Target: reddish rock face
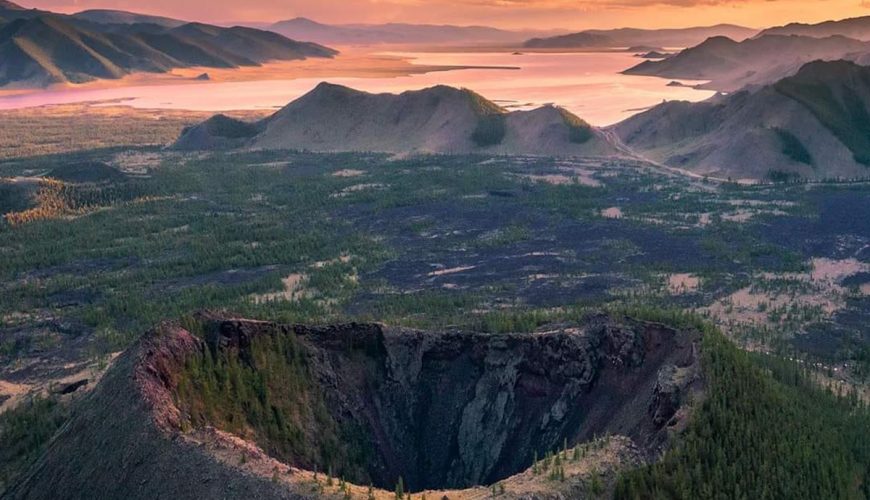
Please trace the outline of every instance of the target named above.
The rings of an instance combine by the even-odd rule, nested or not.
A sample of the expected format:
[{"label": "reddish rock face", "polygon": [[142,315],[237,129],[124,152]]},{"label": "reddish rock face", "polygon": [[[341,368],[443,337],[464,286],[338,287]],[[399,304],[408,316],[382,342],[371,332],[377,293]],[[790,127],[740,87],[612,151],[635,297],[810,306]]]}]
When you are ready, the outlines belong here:
[{"label": "reddish rock face", "polygon": [[[291,335],[303,346],[311,378],[337,427],[363,433],[370,449],[357,481],[389,487],[401,476],[407,483],[420,488],[462,487],[498,481],[527,467],[536,452],[541,456],[566,441],[572,444],[606,433],[630,435],[651,457],[657,455],[666,442],[667,428],[689,386],[698,383],[695,356],[696,335],[655,324],[613,320],[605,316],[593,316],[584,325],[569,325],[533,334],[494,335],[454,332],[424,332],[365,323],[320,327],[292,326],[250,321],[212,319],[205,336],[209,348],[233,353],[246,362],[252,359],[246,353],[260,336]],[[314,439],[317,429],[308,429]],[[280,457],[292,463],[294,457]]]}]

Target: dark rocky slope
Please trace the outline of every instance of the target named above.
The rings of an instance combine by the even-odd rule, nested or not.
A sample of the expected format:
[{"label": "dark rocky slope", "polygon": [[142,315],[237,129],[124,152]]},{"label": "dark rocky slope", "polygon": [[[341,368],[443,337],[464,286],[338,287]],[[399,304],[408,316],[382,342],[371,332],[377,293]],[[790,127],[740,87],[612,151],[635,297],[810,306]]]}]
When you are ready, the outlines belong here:
[{"label": "dark rocky slope", "polygon": [[[509,112],[472,91],[441,86],[398,94],[372,94],[337,85],[322,83],[275,114],[255,124],[221,121],[226,127],[216,128],[211,120],[186,130],[173,147],[180,150],[204,150],[242,146],[251,149],[279,149],[335,152],[358,151],[400,153],[471,153],[576,156],[606,156],[624,152],[611,137],[561,108],[547,106],[530,111]],[[250,132],[244,138],[234,132],[242,130]],[[222,130],[231,130],[234,134],[224,134]]]},{"label": "dark rocky slope", "polygon": [[219,463],[192,444],[172,433],[180,424],[180,417],[168,389],[176,383],[174,376],[186,358],[201,348],[201,342],[177,326],[163,325],[122,355],[94,391],[79,402],[71,419],[64,425],[47,450],[20,482],[5,492],[3,498],[58,498],[59,492],[68,499],[118,498],[295,498],[271,483],[238,473],[235,469]]},{"label": "dark rocky slope", "polygon": [[[572,444],[605,433],[628,435],[652,459],[667,443],[668,429],[680,425],[686,413],[678,410],[687,392],[700,388],[696,333],[669,329],[661,325],[595,315],[582,324],[534,334],[484,335],[455,332],[434,333],[359,324],[316,328],[210,317],[202,323],[203,336],[196,336],[177,325],[164,323],[122,356],[91,395],[81,402],[74,415],[22,481],[9,490],[7,498],[55,498],[58,491],[73,492],[77,498],[302,498],[316,493],[239,471],[188,439],[198,409],[196,393],[180,392],[195,360],[214,355],[266,383],[261,396],[280,415],[282,395],[302,379],[309,382],[299,394],[310,394],[311,409],[323,404],[327,413],[312,421],[321,425],[297,427],[303,442],[325,440],[333,429],[355,429],[369,446],[365,461],[338,471],[390,487],[400,474],[416,489],[428,486],[459,486],[495,481],[529,467],[534,454],[558,448],[565,439]],[[293,356],[276,357],[305,370],[300,379],[269,382],[269,373],[256,370],[265,363],[256,349],[273,341],[292,347]],[[280,457],[289,464],[307,467],[312,465],[291,455]],[[281,447],[253,432],[260,446],[266,449]],[[296,407],[295,415],[305,415],[310,407]],[[256,430],[259,423],[251,419],[244,424]]]},{"label": "dark rocky slope", "polygon": [[864,16],[833,21],[827,21],[816,24],[792,23],[782,26],[774,27],[766,29],[759,34],[759,36],[768,35],[792,35],[807,36],[821,38],[839,35],[859,40],[870,41],[870,16]]}]

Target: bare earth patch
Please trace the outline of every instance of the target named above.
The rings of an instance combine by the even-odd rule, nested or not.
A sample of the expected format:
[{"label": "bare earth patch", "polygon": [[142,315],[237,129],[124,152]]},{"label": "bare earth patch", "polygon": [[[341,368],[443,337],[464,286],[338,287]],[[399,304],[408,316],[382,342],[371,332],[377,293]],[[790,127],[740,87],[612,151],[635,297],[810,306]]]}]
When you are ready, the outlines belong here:
[{"label": "bare earth patch", "polygon": [[601,216],[605,218],[614,219],[621,219],[623,216],[623,210],[619,207],[611,207],[601,211]]},{"label": "bare earth patch", "polygon": [[864,263],[855,259],[835,260],[823,258],[817,258],[812,260],[813,269],[811,273],[811,280],[815,281],[838,282],[850,276],[863,272],[870,271],[870,265]]},{"label": "bare earth patch", "polygon": [[332,173],[332,176],[337,177],[343,178],[356,177],[360,176],[365,175],[365,171],[353,169],[343,169]]},{"label": "bare earth patch", "polygon": [[[503,480],[490,487],[479,486],[458,490],[429,490],[412,494],[412,498],[475,500],[499,497],[508,499],[529,498],[563,498],[594,497],[595,488],[604,488],[605,480],[612,479],[619,470],[640,465],[643,461],[640,452],[629,438],[621,436],[611,436],[559,452],[552,457],[541,460],[524,471]],[[328,498],[366,498],[378,500],[395,500],[395,492],[344,482],[340,478],[330,477],[322,471],[316,472],[290,466],[271,457],[257,445],[237,436],[211,427],[185,434],[183,439],[204,449],[217,460],[230,466],[286,486],[290,491],[305,496]]]},{"label": "bare earth patch", "polygon": [[260,294],[252,296],[252,300],[257,304],[261,304],[276,301],[296,301],[303,297],[304,293],[303,286],[303,282],[307,277],[305,274],[293,273],[282,279],[284,289],[282,291],[264,294]]},{"label": "bare earth patch", "polygon": [[603,184],[593,177],[593,172],[587,169],[574,166],[561,166],[559,169],[566,172],[570,172],[572,174],[572,178],[577,182],[582,185],[590,187],[599,187]]},{"label": "bare earth patch", "polygon": [[381,183],[364,183],[362,184],[357,184],[347,187],[336,193],[329,196],[332,197],[342,197],[347,196],[354,193],[368,190],[385,189],[389,186]]},{"label": "bare earth patch", "polygon": [[[69,363],[57,367],[57,371],[66,375],[55,373],[35,379],[28,378],[28,383],[16,383],[0,379],[0,414],[5,412],[34,397],[45,397],[53,394],[57,397],[68,399],[77,398],[91,390],[97,385],[106,371],[122,352],[114,352],[99,360],[82,363]],[[78,371],[69,373],[69,369]]]},{"label": "bare earth patch", "polygon": [[[601,183],[591,177],[590,173],[583,173],[578,175],[555,174],[539,175],[535,175],[531,174],[518,176],[518,177],[529,180],[536,183],[544,183],[552,185],[580,185],[592,187],[600,187]],[[574,173],[572,170],[568,172]]]},{"label": "bare earth patch", "polygon": [[165,155],[159,153],[147,152],[128,151],[120,153],[114,156],[111,163],[123,172],[132,175],[146,175],[149,170],[159,167]]},{"label": "bare earth patch", "polygon": [[667,279],[668,289],[671,294],[676,295],[689,293],[697,291],[700,285],[700,278],[695,275],[687,273],[677,273],[669,275]]},{"label": "bare earth patch", "polygon": [[777,209],[742,208],[733,212],[724,214],[721,216],[722,220],[732,222],[741,223],[745,223],[760,215],[766,215],[781,216],[788,215],[787,213],[781,210]]},{"label": "bare earth patch", "polygon": [[820,258],[815,258],[810,261],[812,270],[801,273],[761,273],[755,277],[753,285],[739,290],[730,295],[711,304],[706,310],[726,328],[737,326],[768,326],[784,322],[790,317],[803,318],[803,322],[829,318],[835,313],[845,307],[849,291],[841,285],[842,280],[858,273],[870,270],[870,266],[855,259],[836,260]]},{"label": "bare earth patch", "polygon": [[431,272],[426,275],[432,277],[442,276],[447,275],[454,274],[474,269],[477,267],[473,265],[468,266],[461,266],[452,268],[440,269]]},{"label": "bare earth patch", "polygon": [[0,400],[2,400],[2,404],[0,404],[0,414],[11,408],[17,406],[21,399],[31,392],[32,386],[25,384],[18,384],[3,380],[0,380]]},{"label": "bare earth patch", "polygon": [[341,254],[338,258],[327,260],[315,262],[311,267],[317,269],[325,267],[329,265],[341,263],[349,263],[352,257],[347,254]]}]

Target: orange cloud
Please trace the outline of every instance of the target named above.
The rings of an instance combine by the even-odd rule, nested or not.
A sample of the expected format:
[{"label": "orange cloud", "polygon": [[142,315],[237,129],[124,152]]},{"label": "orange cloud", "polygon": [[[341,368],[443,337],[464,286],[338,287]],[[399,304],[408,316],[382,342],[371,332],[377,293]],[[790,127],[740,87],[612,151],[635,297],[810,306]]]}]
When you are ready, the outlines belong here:
[{"label": "orange cloud", "polygon": [[670,27],[728,22],[760,27],[794,21],[813,22],[868,14],[868,0],[551,0],[250,0],[243,2],[232,0],[93,0],[21,0],[27,6],[70,12],[90,8],[122,9],[210,22],[234,21],[259,21],[270,22],[300,16],[331,23],[415,22],[465,24],[486,24],[515,28],[567,28],[578,29],[628,26],[649,27]]}]

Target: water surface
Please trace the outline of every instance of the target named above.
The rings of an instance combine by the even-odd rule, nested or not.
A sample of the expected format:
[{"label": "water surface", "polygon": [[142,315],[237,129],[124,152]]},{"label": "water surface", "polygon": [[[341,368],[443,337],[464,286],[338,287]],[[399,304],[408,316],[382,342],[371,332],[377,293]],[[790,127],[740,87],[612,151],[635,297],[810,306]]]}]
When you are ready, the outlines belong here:
[{"label": "water surface", "polygon": [[[613,124],[639,111],[667,100],[683,100],[698,101],[710,97],[714,92],[681,87],[668,86],[668,81],[659,78],[622,75],[621,71],[642,61],[630,54],[609,52],[562,53],[458,52],[449,53],[409,52],[392,52],[388,54],[412,58],[416,64],[435,65],[515,67],[519,69],[466,69],[374,78],[347,77],[327,78],[328,81],[371,92],[396,92],[419,89],[438,84],[469,88],[508,108],[523,109],[550,103],[562,106],[595,125]],[[234,82],[205,82],[91,89],[52,90],[0,97],[0,109],[93,101],[120,100],[133,107],[214,111],[279,108],[315,87],[324,78],[297,78]],[[683,81],[689,85],[698,82]]]}]

